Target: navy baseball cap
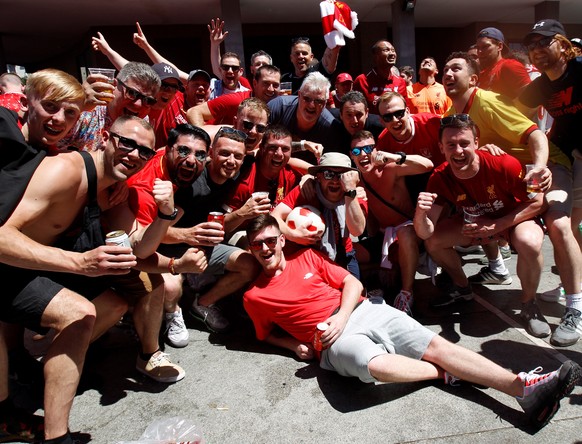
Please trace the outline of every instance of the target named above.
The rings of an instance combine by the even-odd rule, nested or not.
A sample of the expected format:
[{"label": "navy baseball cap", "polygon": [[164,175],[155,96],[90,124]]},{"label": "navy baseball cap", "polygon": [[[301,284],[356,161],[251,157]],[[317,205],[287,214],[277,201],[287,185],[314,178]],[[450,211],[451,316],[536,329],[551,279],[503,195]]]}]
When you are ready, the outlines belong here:
[{"label": "navy baseball cap", "polygon": [[482,29],[478,34],[476,39],[485,37],[494,39],[502,42],[505,43],[505,39],[503,34],[499,29],[492,27]]}]

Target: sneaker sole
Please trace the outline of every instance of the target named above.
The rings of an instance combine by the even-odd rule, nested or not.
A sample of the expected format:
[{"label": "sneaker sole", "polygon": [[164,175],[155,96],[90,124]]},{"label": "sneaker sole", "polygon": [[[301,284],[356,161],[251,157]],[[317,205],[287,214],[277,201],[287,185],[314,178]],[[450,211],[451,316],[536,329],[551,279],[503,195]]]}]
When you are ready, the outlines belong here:
[{"label": "sneaker sole", "polygon": [[554,295],[544,295],[543,293],[538,295],[538,299],[539,299],[546,302],[556,303],[565,302],[565,296],[561,296],[557,297]]},{"label": "sneaker sole", "polygon": [[566,361],[562,366],[560,371],[558,387],[554,396],[555,397],[549,399],[547,404],[543,406],[531,416],[534,425],[540,429],[547,425],[560,408],[560,400],[571,393],[582,376],[582,369],[579,365],[572,361]]},{"label": "sneaker sole", "polygon": [[181,380],[185,377],[185,372],[177,375],[173,377],[165,377],[167,378],[153,376],[143,369],[136,367],[136,370],[141,373],[145,375],[151,379],[157,382],[166,383],[172,383],[177,382]]},{"label": "sneaker sole", "polygon": [[486,280],[478,281],[469,279],[470,284],[483,285],[510,285],[513,281],[511,276],[508,276],[506,279],[502,280]]},{"label": "sneaker sole", "polygon": [[166,344],[167,344],[174,348],[182,348],[186,347],[189,343],[189,339],[184,340],[180,341],[174,341],[167,337],[165,339]]},{"label": "sneaker sole", "polygon": [[553,333],[550,339],[551,346],[552,345],[562,347],[567,347],[575,344],[579,341],[580,337],[580,335],[576,329],[576,333],[578,333],[578,335],[576,338],[569,341],[558,341],[555,339]]}]

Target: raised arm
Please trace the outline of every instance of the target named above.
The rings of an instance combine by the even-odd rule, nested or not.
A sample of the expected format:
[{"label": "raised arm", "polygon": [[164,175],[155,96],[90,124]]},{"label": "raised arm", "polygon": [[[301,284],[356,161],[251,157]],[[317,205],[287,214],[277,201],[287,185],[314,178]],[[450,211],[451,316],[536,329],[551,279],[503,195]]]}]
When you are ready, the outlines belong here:
[{"label": "raised arm", "polygon": [[105,55],[118,71],[130,61],[123,57],[117,52],[111,48],[102,33],[97,32],[98,36],[96,37],[92,37],[92,46],[95,51],[98,51]]},{"label": "raised arm", "polygon": [[[434,166],[431,160],[423,156],[417,155],[404,155],[382,151],[377,151],[376,155],[373,158],[373,163],[380,166],[383,165],[387,165],[394,168],[394,173],[398,176],[414,175],[428,172],[432,170]],[[399,165],[398,162],[402,162]]]},{"label": "raised arm", "polygon": [[186,84],[188,80],[188,73],[183,71],[178,68],[171,62],[165,58],[154,49],[149,43],[138,22],[136,22],[137,32],[133,34],[133,39],[134,43],[144,51],[153,63],[165,63],[170,65],[174,67],[177,71],[182,82]]},{"label": "raised arm", "polygon": [[442,212],[443,207],[434,204],[437,197],[436,193],[420,192],[418,198],[417,205],[413,221],[415,230],[417,234],[421,239],[425,240],[432,236],[437,222]]},{"label": "raised arm", "polygon": [[223,42],[228,34],[228,31],[223,31],[224,26],[224,22],[217,17],[216,19],[212,19],[209,25],[207,25],[209,31],[210,37],[210,54],[213,73],[220,79],[222,75],[220,68],[220,63],[221,59],[220,48],[221,43]]},{"label": "raised arm", "polygon": [[329,74],[332,74],[336,71],[337,63],[341,46],[337,45],[335,48],[331,49],[327,46],[326,48],[321,61],[325,69]]},{"label": "raised arm", "polygon": [[213,119],[213,116],[207,103],[206,102],[190,108],[186,113],[186,118],[190,124],[200,127],[204,126],[206,121]]}]

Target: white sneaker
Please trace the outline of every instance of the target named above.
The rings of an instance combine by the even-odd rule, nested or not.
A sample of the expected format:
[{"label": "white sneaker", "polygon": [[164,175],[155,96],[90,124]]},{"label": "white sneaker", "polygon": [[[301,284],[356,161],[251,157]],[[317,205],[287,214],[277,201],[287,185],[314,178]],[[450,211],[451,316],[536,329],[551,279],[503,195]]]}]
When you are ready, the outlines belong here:
[{"label": "white sneaker", "polygon": [[182,348],[187,346],[189,342],[189,333],[185,325],[181,308],[179,311],[174,313],[165,313],[166,328],[165,335],[167,343],[173,347],[178,348]]},{"label": "white sneaker", "polygon": [[[565,295],[565,291],[561,282],[557,288],[541,293],[538,297],[542,300],[548,302],[562,303],[566,300]],[[582,282],[581,284],[581,292],[582,290]]]},{"label": "white sneaker", "polygon": [[401,290],[394,300],[394,307],[412,317],[412,312],[411,308],[413,304],[413,300],[414,300],[412,292],[403,290]]}]

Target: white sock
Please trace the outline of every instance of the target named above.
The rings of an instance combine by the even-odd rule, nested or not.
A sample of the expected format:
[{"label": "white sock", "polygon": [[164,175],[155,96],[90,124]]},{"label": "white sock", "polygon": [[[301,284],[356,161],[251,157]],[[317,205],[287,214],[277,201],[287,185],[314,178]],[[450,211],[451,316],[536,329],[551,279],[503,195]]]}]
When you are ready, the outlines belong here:
[{"label": "white sock", "polygon": [[489,260],[489,268],[494,272],[499,274],[506,275],[508,272],[504,262],[500,253],[499,252],[497,258],[493,260]]},{"label": "white sock", "polygon": [[566,306],[569,308],[573,308],[578,310],[582,312],[582,293],[575,293],[577,294],[570,295],[566,295]]}]

